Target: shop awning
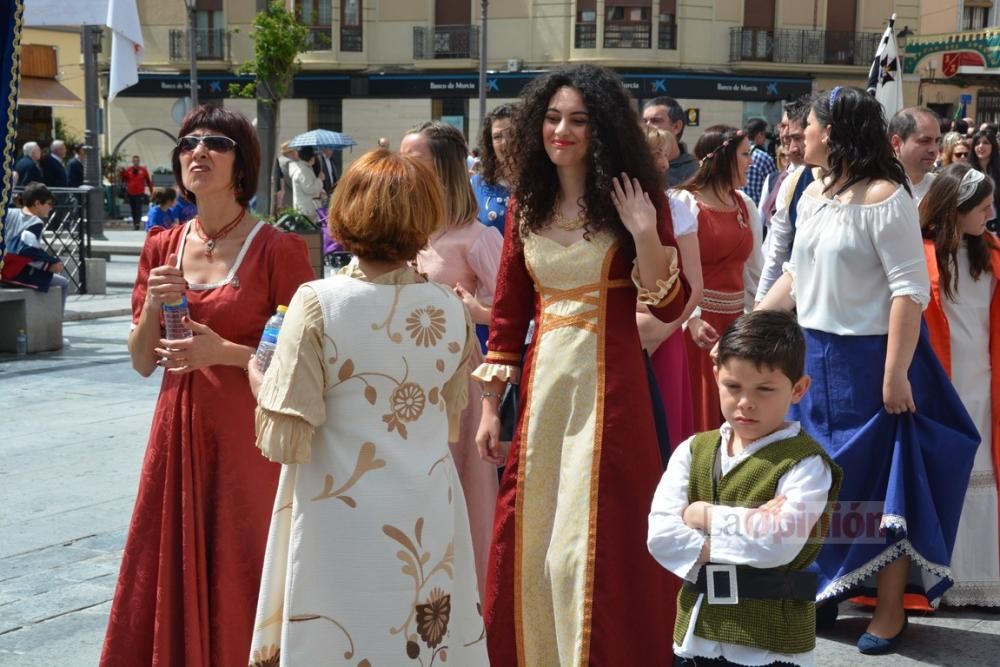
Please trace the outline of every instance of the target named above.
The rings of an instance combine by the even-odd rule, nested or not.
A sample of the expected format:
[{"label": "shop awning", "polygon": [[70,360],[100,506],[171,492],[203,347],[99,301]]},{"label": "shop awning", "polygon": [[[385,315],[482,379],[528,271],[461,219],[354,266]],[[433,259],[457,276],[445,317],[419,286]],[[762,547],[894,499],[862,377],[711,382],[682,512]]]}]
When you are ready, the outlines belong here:
[{"label": "shop awning", "polygon": [[18,104],[28,106],[55,107],[70,107],[83,108],[83,101],[63,85],[54,79],[31,77],[21,77],[19,85]]}]

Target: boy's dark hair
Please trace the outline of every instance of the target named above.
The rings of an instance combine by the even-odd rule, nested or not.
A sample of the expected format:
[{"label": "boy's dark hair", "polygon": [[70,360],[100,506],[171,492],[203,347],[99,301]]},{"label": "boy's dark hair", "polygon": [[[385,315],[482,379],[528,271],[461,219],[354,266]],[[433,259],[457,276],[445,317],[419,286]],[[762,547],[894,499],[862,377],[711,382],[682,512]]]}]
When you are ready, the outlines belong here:
[{"label": "boy's dark hair", "polygon": [[780,370],[794,383],[803,377],[804,371],[806,345],[804,335],[794,315],[788,312],[772,310],[759,310],[741,316],[730,325],[719,340],[716,366],[720,367],[732,358],[741,359],[753,362],[759,368],[764,366]]},{"label": "boy's dark hair", "polygon": [[32,182],[21,192],[17,201],[19,206],[30,207],[40,203],[55,202],[55,198],[44,184],[37,182]]}]

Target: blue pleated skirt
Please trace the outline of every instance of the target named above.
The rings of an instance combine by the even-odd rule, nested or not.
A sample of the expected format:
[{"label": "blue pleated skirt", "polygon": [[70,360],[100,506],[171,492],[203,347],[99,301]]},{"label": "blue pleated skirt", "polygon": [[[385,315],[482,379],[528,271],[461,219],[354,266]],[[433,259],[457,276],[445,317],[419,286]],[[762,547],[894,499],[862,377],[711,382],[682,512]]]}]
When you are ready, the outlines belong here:
[{"label": "blue pleated skirt", "polygon": [[933,604],[953,583],[949,565],[964,498],[980,436],[930,346],[927,331],[923,330],[908,374],[917,410],[915,414],[891,415],[884,411],[882,389],[888,336],[842,336],[806,328],[807,352],[806,371],[812,378],[812,385],[799,405],[793,405],[789,417],[799,421],[806,432],[819,442],[843,470],[843,482],[826,541],[814,566],[819,576],[817,600],[837,600],[874,590],[876,573],[901,556],[907,555],[912,559],[907,591],[923,593]]}]

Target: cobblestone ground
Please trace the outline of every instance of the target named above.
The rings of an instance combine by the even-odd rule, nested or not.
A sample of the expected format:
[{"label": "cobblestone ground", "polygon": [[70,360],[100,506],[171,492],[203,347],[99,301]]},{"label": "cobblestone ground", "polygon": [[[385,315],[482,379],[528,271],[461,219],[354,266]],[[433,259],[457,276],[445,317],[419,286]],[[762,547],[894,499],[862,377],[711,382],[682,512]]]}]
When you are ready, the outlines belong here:
[{"label": "cobblestone ground", "polygon": [[[127,316],[66,323],[65,332],[72,346],[62,352],[23,359],[0,355],[0,403],[4,408],[4,424],[0,442],[0,663],[5,667],[83,667],[97,664],[159,381],[157,376],[144,380],[131,370],[124,342],[129,325]],[[940,611],[932,616],[912,618],[906,641],[899,655],[877,658],[858,655],[853,643],[867,624],[864,615],[844,604],[837,630],[818,639],[817,662],[819,666],[945,665],[958,667],[1000,664],[1000,615],[981,611]],[[106,312],[109,308],[93,305],[92,310]]]}]

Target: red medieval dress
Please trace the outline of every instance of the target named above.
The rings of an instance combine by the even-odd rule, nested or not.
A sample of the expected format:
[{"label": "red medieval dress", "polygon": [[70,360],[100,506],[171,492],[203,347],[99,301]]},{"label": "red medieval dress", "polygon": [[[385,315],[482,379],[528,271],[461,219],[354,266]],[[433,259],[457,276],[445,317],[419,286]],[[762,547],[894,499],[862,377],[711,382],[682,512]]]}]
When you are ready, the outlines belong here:
[{"label": "red medieval dress", "polygon": [[[647,521],[651,500],[662,471],[643,357],[635,321],[636,290],[632,242],[619,240],[610,230],[594,233],[567,246],[518,227],[516,213],[510,213],[493,306],[488,356],[475,374],[480,380],[503,379],[521,383],[521,410],[498,497],[485,604],[488,648],[492,666],[668,665],[672,659],[670,630],[674,615],[674,586],[670,574],[656,563],[646,549]],[[637,296],[664,322],[678,318],[684,306],[687,288],[675,269],[654,294],[642,289]],[[669,212],[664,212],[659,226],[661,243],[675,250]],[[525,337],[531,320],[537,324],[532,342],[525,351]]]},{"label": "red medieval dress", "polygon": [[[704,290],[701,305],[701,319],[713,327],[720,337],[745,310],[744,266],[753,251],[754,239],[750,215],[743,197],[737,197],[739,210],[728,211],[712,208],[698,201],[698,236],[704,283]],[[694,432],[701,432],[717,429],[723,422],[718,388],[709,349],[699,347],[688,334],[686,342],[694,412]]]},{"label": "red medieval dress", "polygon": [[[101,667],[175,666],[210,667],[247,664],[267,536],[280,467],[261,456],[255,446],[254,413],[256,405],[244,371],[239,367],[213,366],[182,375],[164,374],[151,429],[101,659]],[[261,221],[248,236],[226,280],[208,285],[189,285],[187,296],[192,320],[205,324],[225,339],[246,346],[256,346],[265,323],[279,305],[287,305],[299,285],[314,278],[302,238],[279,231]],[[150,269],[165,264],[169,253],[183,254],[183,242],[190,223],[169,229],[155,228],[149,233],[141,255],[132,301],[134,323],[140,319]]]}]

